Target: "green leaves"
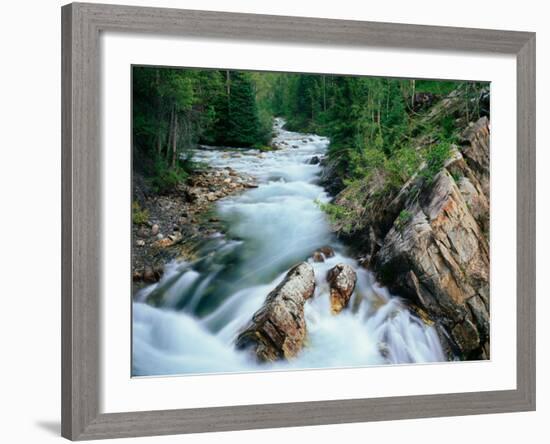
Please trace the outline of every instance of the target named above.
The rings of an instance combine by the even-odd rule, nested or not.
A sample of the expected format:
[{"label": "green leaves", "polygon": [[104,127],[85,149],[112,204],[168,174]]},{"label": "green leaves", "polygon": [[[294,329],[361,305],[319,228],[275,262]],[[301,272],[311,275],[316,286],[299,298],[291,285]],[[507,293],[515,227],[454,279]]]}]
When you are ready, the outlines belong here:
[{"label": "green leaves", "polygon": [[426,183],[431,184],[437,174],[441,171],[445,164],[446,160],[450,157],[451,149],[451,144],[447,141],[443,141],[434,145],[428,149],[425,156],[426,166],[419,174],[425,179]]},{"label": "green leaves", "polygon": [[138,225],[145,224],[149,219],[149,211],[146,209],[141,208],[140,204],[136,201],[132,201],[132,220],[133,224]]},{"label": "green leaves", "polygon": [[369,176],[371,172],[376,169],[384,167],[386,160],[385,154],[381,151],[375,148],[356,149],[349,153],[349,175],[351,179],[358,179]]},{"label": "green leaves", "polygon": [[385,167],[386,170],[389,174],[389,183],[393,188],[398,189],[408,180],[410,179],[417,170],[421,162],[421,158],[415,149],[408,147],[404,147],[399,150],[386,162]]},{"label": "green leaves", "polygon": [[404,208],[399,214],[395,221],[394,221],[396,228],[401,232],[406,225],[406,224],[410,222],[413,218],[413,214]]}]

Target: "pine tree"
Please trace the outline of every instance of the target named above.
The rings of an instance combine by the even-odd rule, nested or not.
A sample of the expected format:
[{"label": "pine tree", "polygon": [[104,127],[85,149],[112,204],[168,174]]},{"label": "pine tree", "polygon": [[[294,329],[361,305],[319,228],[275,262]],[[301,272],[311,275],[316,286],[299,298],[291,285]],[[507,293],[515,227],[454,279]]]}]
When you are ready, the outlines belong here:
[{"label": "pine tree", "polygon": [[228,105],[227,120],[225,140],[228,145],[240,147],[246,147],[255,145],[259,140],[259,120],[254,87],[251,80],[246,73],[240,72],[231,72],[231,82],[230,93],[228,99]]}]

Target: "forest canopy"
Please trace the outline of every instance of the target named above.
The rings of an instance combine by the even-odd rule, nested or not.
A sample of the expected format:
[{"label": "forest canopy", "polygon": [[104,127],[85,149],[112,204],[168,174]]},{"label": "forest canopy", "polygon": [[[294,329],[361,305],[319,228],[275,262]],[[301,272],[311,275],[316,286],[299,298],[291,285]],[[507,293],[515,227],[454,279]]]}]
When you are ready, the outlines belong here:
[{"label": "forest canopy", "polygon": [[452,114],[437,122],[419,118],[433,100],[460,90],[464,96],[463,105],[472,118],[489,112],[480,105],[479,97],[488,84],[468,82],[419,80],[309,74],[266,73],[224,70],[187,69],[134,66],[133,71],[133,170],[145,176],[157,190],[164,191],[183,181],[196,166],[192,158],[192,151],[200,144],[269,150],[273,116],[285,117],[287,129],[329,136],[331,143],[328,155],[334,162],[344,181],[362,180],[375,170],[382,168],[391,173],[389,183],[398,186],[409,177],[423,159],[412,143],[418,134],[428,135],[443,146],[455,142],[458,128]]}]

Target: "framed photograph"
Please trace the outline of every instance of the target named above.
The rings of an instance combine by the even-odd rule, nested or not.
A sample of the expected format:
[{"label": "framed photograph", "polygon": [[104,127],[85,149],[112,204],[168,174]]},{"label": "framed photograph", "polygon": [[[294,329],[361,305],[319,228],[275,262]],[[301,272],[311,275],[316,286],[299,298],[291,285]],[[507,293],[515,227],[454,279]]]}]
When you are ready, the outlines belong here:
[{"label": "framed photograph", "polygon": [[62,141],[63,256],[62,333],[62,435],[76,440],[535,410],[535,37],[533,33],[77,3],[62,7]]}]

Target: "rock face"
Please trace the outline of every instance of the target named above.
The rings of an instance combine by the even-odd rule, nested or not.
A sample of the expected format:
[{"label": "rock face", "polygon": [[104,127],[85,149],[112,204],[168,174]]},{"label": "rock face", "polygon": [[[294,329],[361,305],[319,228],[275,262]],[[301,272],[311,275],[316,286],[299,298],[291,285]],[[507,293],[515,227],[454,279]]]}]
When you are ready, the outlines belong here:
[{"label": "rock face", "polygon": [[331,194],[336,194],[340,192],[344,186],[343,181],[338,172],[337,162],[328,158],[329,157],[325,157],[319,161],[322,167],[321,174],[319,178],[320,184]]},{"label": "rock face", "polygon": [[489,200],[490,184],[489,178],[490,168],[489,160],[490,150],[489,138],[490,134],[490,124],[487,117],[483,117],[467,128],[463,135],[462,153],[467,164],[473,174],[478,180],[482,192]]},{"label": "rock face", "polygon": [[467,359],[484,359],[489,357],[489,206],[489,122],[484,116],[464,133],[464,145],[456,151],[430,186],[424,187],[418,195],[404,199],[402,214],[409,215],[405,220],[398,218],[385,237],[377,254],[375,266],[382,280],[391,284],[393,290],[410,298],[436,320],[443,335],[447,340],[452,353]]},{"label": "rock face", "polygon": [[254,314],[250,323],[237,337],[236,346],[240,349],[250,349],[260,362],[271,362],[281,359],[290,359],[297,355],[302,348],[306,335],[306,326],[304,316],[304,303],[313,295],[315,288],[315,280],[313,268],[309,263],[302,262],[290,269],[283,281],[273,290],[268,295],[262,307]]},{"label": "rock face", "polygon": [[331,311],[336,314],[342,311],[348,304],[355,287],[357,278],[356,274],[352,267],[347,264],[338,264],[327,273],[327,282],[329,283],[330,291]]},{"label": "rock face", "polygon": [[[392,292],[408,299],[412,304],[421,309],[434,321],[449,357],[464,359],[489,359],[490,306],[489,295],[489,192],[489,153],[490,123],[485,115],[463,131],[458,146],[452,146],[451,155],[440,172],[428,182],[420,174],[416,174],[398,191],[386,200],[376,200],[375,195],[381,192],[375,177],[354,194],[361,196],[361,202],[350,198],[347,189],[342,190],[333,201],[353,214],[357,224],[350,233],[340,230],[338,226],[333,227],[338,234],[362,259],[362,263],[375,271],[379,280],[390,288]],[[454,102],[450,101],[447,108],[433,111],[447,113]]]}]

